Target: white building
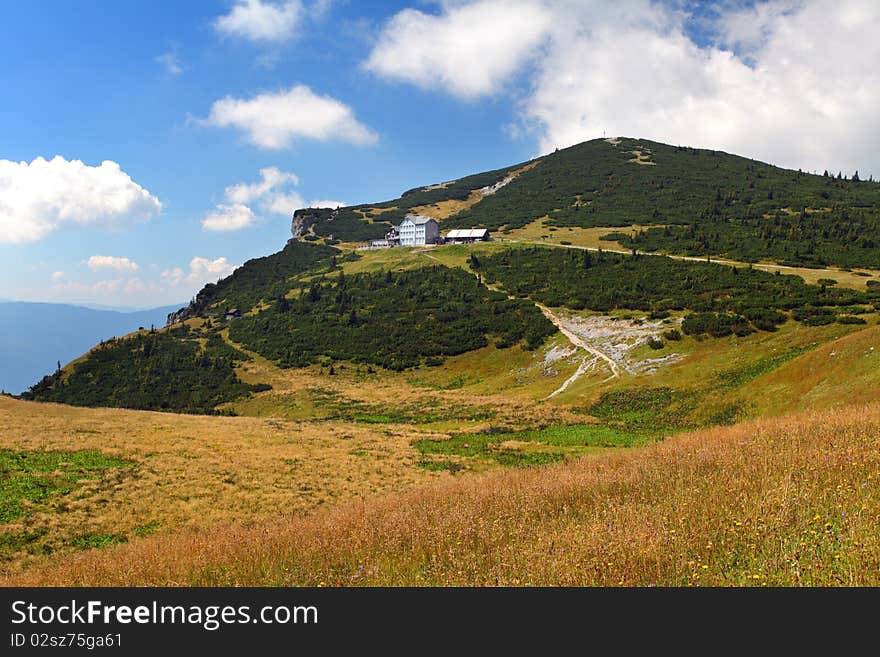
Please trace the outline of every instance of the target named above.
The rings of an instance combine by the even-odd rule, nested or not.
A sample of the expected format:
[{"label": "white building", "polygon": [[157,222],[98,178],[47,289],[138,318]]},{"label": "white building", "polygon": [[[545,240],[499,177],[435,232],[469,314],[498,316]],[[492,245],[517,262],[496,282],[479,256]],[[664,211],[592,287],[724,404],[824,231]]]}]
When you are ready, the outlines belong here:
[{"label": "white building", "polygon": [[439,232],[439,225],[437,221],[430,217],[415,215],[410,215],[405,217],[398,228],[399,232],[400,246],[421,246],[438,243],[440,239]]},{"label": "white building", "polygon": [[467,243],[479,241],[489,241],[489,229],[453,229],[446,235],[445,240],[452,243]]}]

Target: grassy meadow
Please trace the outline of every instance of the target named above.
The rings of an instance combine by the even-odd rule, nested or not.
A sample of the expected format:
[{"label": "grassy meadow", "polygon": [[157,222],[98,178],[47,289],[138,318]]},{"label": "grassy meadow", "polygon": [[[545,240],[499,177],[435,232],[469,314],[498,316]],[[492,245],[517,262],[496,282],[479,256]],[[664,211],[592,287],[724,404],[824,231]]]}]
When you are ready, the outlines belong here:
[{"label": "grassy meadow", "polygon": [[[260,391],[217,406],[218,417],[26,402],[0,395],[0,585],[878,585],[880,498],[880,330],[875,309],[865,308],[863,325],[833,323],[814,327],[790,320],[775,330],[716,338],[687,335],[636,344],[627,352],[616,377],[600,362],[585,368],[589,355],[558,332],[536,349],[484,347],[445,358],[440,364],[395,372],[364,362],[338,360],[285,369],[230,339],[228,327],[216,331],[216,340],[245,354],[231,365],[241,383]],[[467,267],[471,253],[486,255],[527,246],[500,242],[468,246],[370,251],[340,261],[325,277],[433,266]],[[681,326],[683,310],[658,320],[645,311],[615,310],[605,313],[559,309],[554,312],[572,324],[612,331],[600,348],[619,349],[617,334],[656,322],[660,337]],[[573,232],[594,230],[560,227],[550,233],[577,244]],[[852,274],[840,287],[864,287],[864,278]]]},{"label": "grassy meadow", "polygon": [[323,586],[390,585],[667,585],[678,586],[879,585],[880,573],[880,405],[874,404],[830,412],[812,412],[687,433],[635,450],[601,454],[542,468],[512,469],[447,480],[403,493],[343,504],[303,516],[287,515],[265,522],[159,535],[73,556],[61,562],[44,562],[2,581],[8,585],[300,585]]}]

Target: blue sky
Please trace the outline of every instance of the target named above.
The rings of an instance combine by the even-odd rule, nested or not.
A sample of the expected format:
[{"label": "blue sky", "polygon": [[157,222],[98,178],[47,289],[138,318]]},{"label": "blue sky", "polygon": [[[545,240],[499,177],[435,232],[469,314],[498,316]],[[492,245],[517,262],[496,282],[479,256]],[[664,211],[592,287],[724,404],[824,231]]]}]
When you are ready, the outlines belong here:
[{"label": "blue sky", "polygon": [[248,259],[278,250],[289,236],[289,216],[297,205],[319,200],[355,203],[391,199],[405,189],[505,165],[607,132],[730,150],[794,168],[880,172],[876,123],[878,96],[876,32],[880,19],[874,2],[781,1],[738,3],[560,0],[454,0],[432,3],[278,0],[174,2],[48,1],[0,5],[0,298],[82,302],[139,308],[188,300],[201,286]]}]

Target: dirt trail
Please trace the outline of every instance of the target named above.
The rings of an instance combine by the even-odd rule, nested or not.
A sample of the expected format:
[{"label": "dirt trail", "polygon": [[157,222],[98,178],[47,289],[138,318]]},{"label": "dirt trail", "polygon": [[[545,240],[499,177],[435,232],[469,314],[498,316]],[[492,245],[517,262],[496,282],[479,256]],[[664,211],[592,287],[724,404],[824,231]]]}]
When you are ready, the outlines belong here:
[{"label": "dirt trail", "polygon": [[[541,311],[574,346],[582,349],[592,355],[592,359],[585,357],[574,374],[570,377],[556,390],[547,397],[550,398],[560,394],[585,373],[597,365],[600,360],[606,362],[612,374],[605,381],[620,377],[620,371],[616,362],[606,354],[587,343],[573,331],[569,328],[568,324],[540,303],[534,302]],[[497,285],[492,285],[483,282],[490,289],[506,293],[510,299],[516,298],[500,289]],[[428,257],[440,261],[436,257],[428,253],[422,253]],[[480,279],[479,273],[474,274]]]},{"label": "dirt trail", "polygon": [[611,375],[606,381],[619,377],[620,373],[617,363],[610,357],[586,342],[570,329],[566,323],[546,307],[537,303],[536,305],[542,312],[572,344],[586,351],[594,357],[591,362],[585,357],[577,371],[556,390],[547,397],[552,397],[562,392],[587,371],[597,364],[598,359],[603,361],[610,367]]},{"label": "dirt trail", "polygon": [[560,387],[548,395],[547,399],[551,398],[565,391],[567,388],[584,374],[592,369],[599,363],[599,356],[593,356],[592,358],[584,357],[577,369]]}]

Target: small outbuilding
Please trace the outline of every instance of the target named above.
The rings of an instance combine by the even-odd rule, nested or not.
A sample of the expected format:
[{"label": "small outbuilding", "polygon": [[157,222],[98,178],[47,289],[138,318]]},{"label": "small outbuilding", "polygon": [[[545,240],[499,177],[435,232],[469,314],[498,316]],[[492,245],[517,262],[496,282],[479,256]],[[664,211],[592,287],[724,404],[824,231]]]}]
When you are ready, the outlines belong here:
[{"label": "small outbuilding", "polygon": [[229,321],[240,318],[242,317],[242,313],[240,309],[235,308],[231,308],[226,311],[225,316],[225,321]]},{"label": "small outbuilding", "polygon": [[489,241],[490,237],[489,230],[484,228],[479,228],[475,229],[454,229],[449,231],[445,238],[445,242],[456,244],[469,243],[485,241]]}]

